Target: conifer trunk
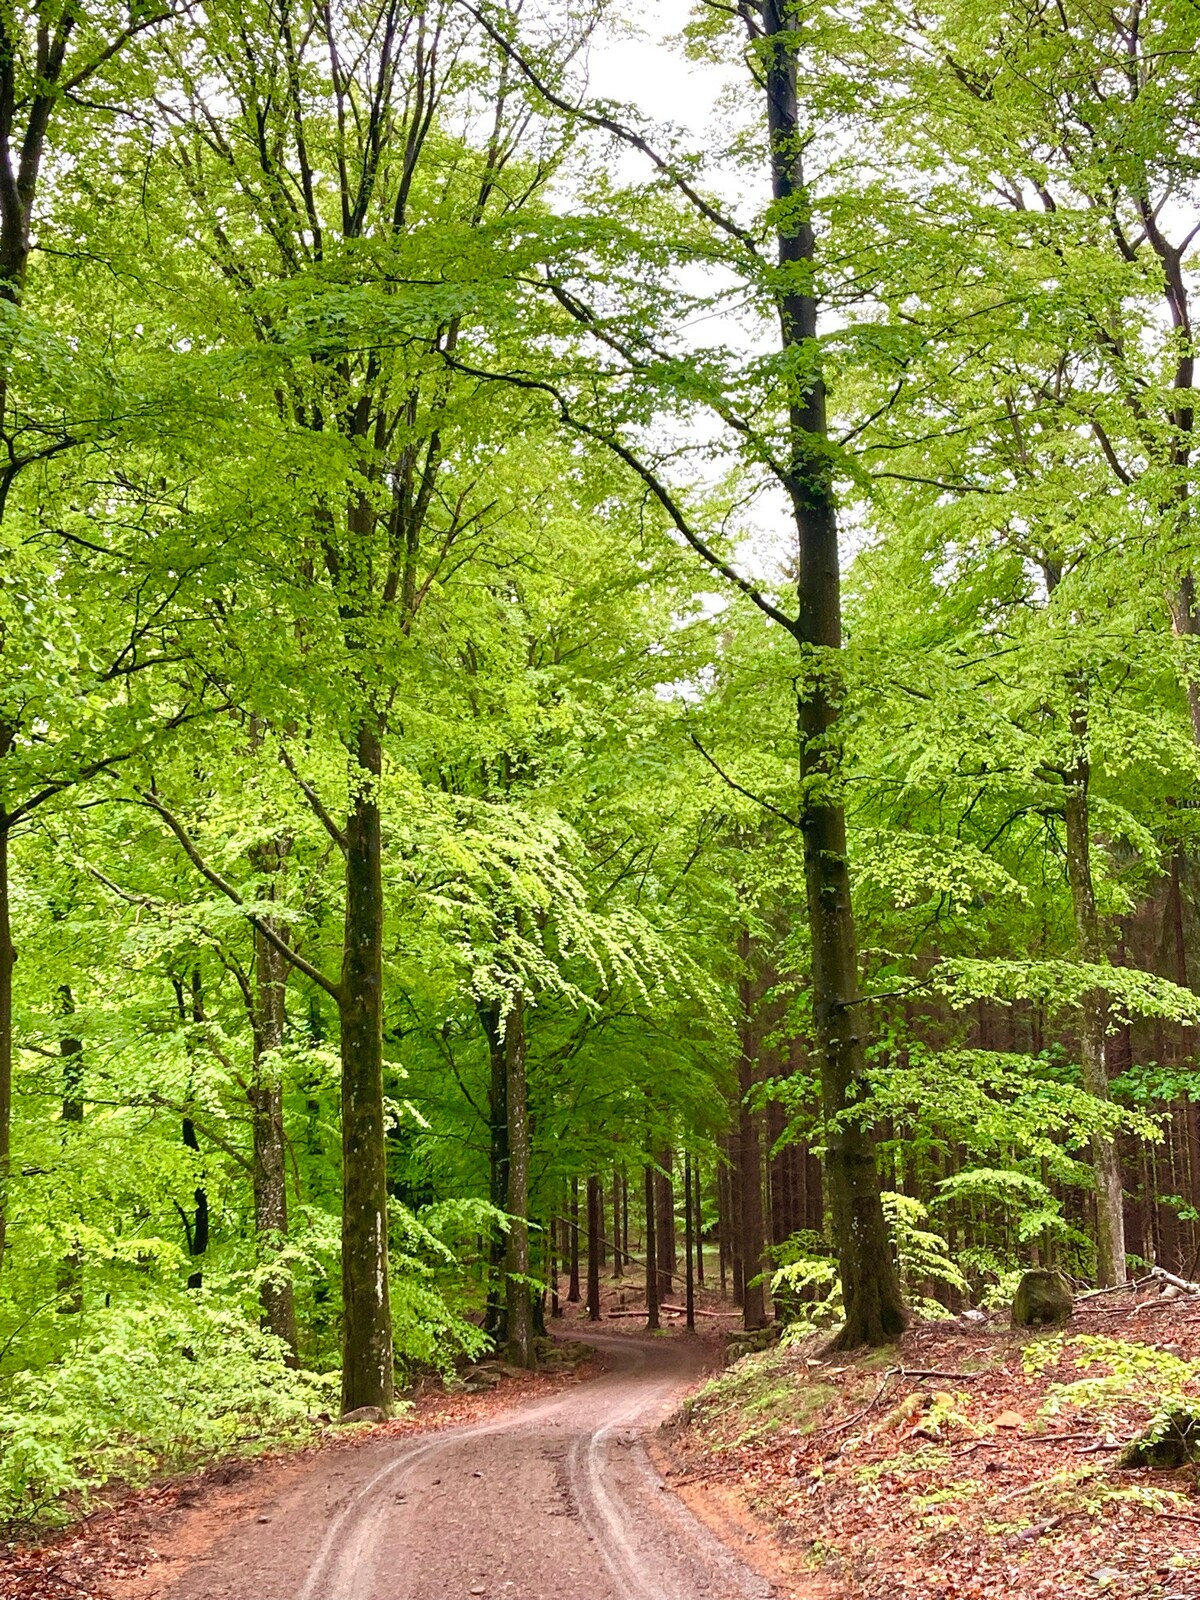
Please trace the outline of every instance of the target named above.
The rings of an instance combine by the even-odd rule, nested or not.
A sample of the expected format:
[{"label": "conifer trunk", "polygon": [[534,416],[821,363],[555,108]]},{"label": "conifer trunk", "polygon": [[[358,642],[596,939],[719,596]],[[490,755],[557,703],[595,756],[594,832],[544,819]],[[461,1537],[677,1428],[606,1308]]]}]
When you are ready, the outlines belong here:
[{"label": "conifer trunk", "polygon": [[761,0],[755,9],[765,37],[758,46],[764,74],[773,191],[778,215],[776,237],[782,285],[778,298],[782,346],[800,355],[799,369],[814,374],[794,390],[789,409],[790,457],[787,478],[798,543],[797,579],[799,610],[794,632],[801,656],[798,701],[802,827],[808,919],[812,947],[814,1035],[819,1057],[833,1231],[838,1254],[846,1318],[838,1346],[881,1345],[899,1336],[907,1320],[881,1202],[874,1150],[864,1116],[857,1111],[867,1092],[857,952],[843,805],[839,789],[837,657],[841,647],[840,569],[835,504],[827,436],[825,387],[814,367],[818,307],[812,284],[816,248],[802,162],[805,139],[798,112],[795,17],[785,0]]},{"label": "conifer trunk", "polygon": [[378,789],[382,768],[381,730],[369,714],[360,727],[351,763],[352,798],[345,834],[346,907],[340,992],[343,1184],[342,1286],[343,1290],[342,1411],[371,1406],[389,1410],[395,1393],[389,1300],[386,1165],[383,1092],[383,914],[381,821]]}]

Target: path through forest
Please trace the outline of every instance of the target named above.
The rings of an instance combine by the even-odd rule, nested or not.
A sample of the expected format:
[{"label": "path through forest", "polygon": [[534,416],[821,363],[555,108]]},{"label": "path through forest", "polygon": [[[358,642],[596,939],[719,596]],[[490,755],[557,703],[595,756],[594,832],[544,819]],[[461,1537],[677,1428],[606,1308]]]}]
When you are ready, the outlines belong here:
[{"label": "path through forest", "polygon": [[645,1449],[648,1433],[669,1413],[702,1370],[703,1354],[683,1338],[601,1337],[607,1370],[595,1379],[466,1427],[320,1455],[251,1521],[237,1525],[166,1593],[171,1600],[533,1600],[706,1600],[767,1600],[772,1587],[726,1547],[665,1488]]}]

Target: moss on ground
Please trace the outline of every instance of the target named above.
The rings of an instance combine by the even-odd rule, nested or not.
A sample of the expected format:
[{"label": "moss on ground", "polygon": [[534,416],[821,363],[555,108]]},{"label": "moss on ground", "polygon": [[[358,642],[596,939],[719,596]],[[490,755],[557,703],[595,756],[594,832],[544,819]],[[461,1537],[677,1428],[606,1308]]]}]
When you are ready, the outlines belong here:
[{"label": "moss on ground", "polygon": [[744,1357],[704,1385],[685,1405],[684,1414],[687,1421],[702,1422],[709,1447],[717,1452],[754,1443],[783,1430],[809,1433],[826,1404],[838,1392],[833,1385],[813,1380],[791,1352],[774,1348]]}]

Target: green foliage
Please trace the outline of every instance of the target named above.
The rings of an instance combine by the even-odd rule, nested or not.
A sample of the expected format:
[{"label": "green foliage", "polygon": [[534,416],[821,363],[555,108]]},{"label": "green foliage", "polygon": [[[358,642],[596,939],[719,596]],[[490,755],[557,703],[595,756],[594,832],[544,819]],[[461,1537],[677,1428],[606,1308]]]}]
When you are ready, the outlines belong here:
[{"label": "green foliage", "polygon": [[314,1431],[315,1415],[334,1406],[336,1393],[329,1377],[288,1370],[280,1343],[214,1297],[177,1293],[96,1310],[57,1358],[39,1370],[7,1368],[0,1383],[0,1518],[11,1529],[76,1515],[111,1481],[136,1486],[163,1470],[180,1471],[222,1454],[254,1453],[302,1439]]},{"label": "green foliage", "polygon": [[[946,1240],[926,1227],[928,1208],[908,1195],[884,1191],[883,1205],[907,1302],[921,1315],[937,1319],[948,1315],[945,1306],[931,1294],[936,1287],[966,1293],[970,1288],[960,1269],[950,1257]],[[781,1297],[789,1312],[789,1340],[795,1341],[815,1329],[830,1326],[840,1318],[842,1310],[841,1287],[837,1263],[811,1236],[797,1235],[778,1249],[782,1262],[771,1278],[773,1292]]]},{"label": "green foliage", "polygon": [[1173,1431],[1178,1431],[1185,1417],[1200,1425],[1200,1364],[1156,1347],[1110,1337],[1089,1335],[1043,1340],[1027,1348],[1022,1357],[1027,1371],[1041,1373],[1054,1364],[1067,1364],[1089,1375],[1053,1384],[1042,1411],[1054,1417],[1070,1406],[1110,1429],[1123,1426],[1131,1410],[1141,1421],[1140,1439],[1147,1448],[1163,1441]]}]

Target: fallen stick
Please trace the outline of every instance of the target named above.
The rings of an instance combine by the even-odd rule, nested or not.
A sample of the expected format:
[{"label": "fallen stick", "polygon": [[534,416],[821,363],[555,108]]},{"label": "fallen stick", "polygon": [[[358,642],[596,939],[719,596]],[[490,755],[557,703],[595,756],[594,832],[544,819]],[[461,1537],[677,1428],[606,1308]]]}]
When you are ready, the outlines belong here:
[{"label": "fallen stick", "polygon": [[1151,1268],[1150,1277],[1171,1285],[1191,1295],[1200,1296],[1200,1284],[1191,1281],[1171,1273],[1160,1267],[1156,1266]]},{"label": "fallen stick", "polygon": [[1153,1280],[1149,1274],[1140,1278],[1130,1279],[1120,1284],[1096,1289],[1076,1294],[1074,1297],[1077,1302],[1118,1293],[1137,1290],[1148,1285]]},{"label": "fallen stick", "polygon": [[848,1418],[819,1430],[815,1437],[822,1437],[840,1432],[862,1419],[873,1409],[880,1399],[891,1378],[901,1373],[902,1369],[892,1368],[885,1372],[876,1392],[867,1405]]},{"label": "fallen stick", "polygon": [[[703,1316],[718,1318],[728,1315],[729,1313],[702,1308],[698,1306],[694,1308],[696,1316]],[[662,1302],[659,1309],[667,1312],[686,1315],[686,1308]]]},{"label": "fallen stick", "polygon": [[938,1378],[949,1380],[974,1381],[989,1375],[993,1369],[986,1369],[982,1371],[971,1373],[944,1371],[939,1369],[913,1369],[899,1368],[894,1370],[901,1376],[907,1378]]}]

